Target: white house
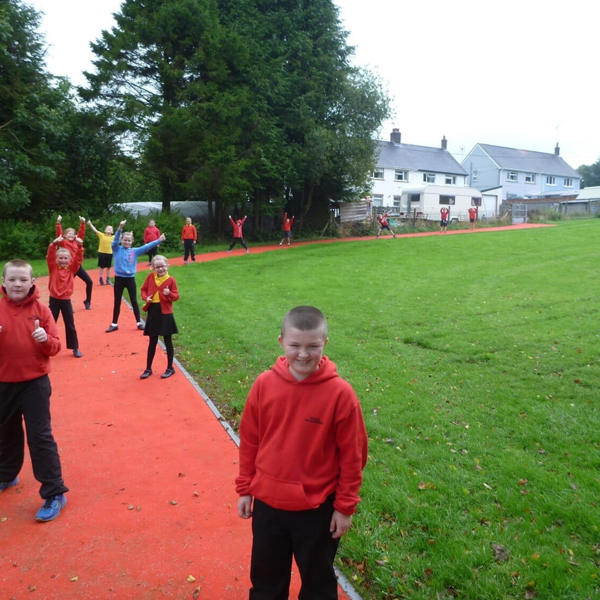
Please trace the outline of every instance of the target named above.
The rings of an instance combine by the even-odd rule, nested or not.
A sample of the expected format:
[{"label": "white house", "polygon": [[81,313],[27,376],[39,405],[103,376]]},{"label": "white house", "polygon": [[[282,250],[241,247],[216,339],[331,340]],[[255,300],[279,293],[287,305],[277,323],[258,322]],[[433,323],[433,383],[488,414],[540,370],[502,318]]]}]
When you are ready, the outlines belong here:
[{"label": "white house", "polygon": [[[432,185],[431,193],[422,198],[430,206],[432,194],[436,193],[433,188],[446,187],[450,191],[436,190],[443,196],[458,196],[460,190],[467,186],[468,173],[452,156],[447,149],[447,141],[444,137],[439,148],[401,143],[401,132],[393,128],[389,142],[379,141],[377,146],[376,165],[372,175],[372,185],[371,196],[374,207],[383,207],[392,215],[405,215],[412,211],[410,193],[406,190],[411,190],[416,194],[415,187],[426,188]],[[431,212],[436,214],[435,219],[439,218],[439,203],[436,210]],[[476,191],[476,196],[481,197],[481,193]]]}]

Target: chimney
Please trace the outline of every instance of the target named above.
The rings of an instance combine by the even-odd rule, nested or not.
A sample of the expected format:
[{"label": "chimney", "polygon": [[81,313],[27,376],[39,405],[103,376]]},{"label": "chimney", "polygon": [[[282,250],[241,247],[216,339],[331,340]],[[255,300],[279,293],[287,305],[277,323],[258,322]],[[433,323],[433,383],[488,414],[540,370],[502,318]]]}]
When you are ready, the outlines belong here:
[{"label": "chimney", "polygon": [[560,150],[558,142],[557,141],[554,151],[555,156],[559,156],[560,152]]},{"label": "chimney", "polygon": [[447,150],[447,141],[444,135],[441,142],[441,149],[443,150]]},{"label": "chimney", "polygon": [[399,144],[401,143],[401,134],[398,128],[393,128],[392,132],[390,136],[390,140],[392,143]]}]

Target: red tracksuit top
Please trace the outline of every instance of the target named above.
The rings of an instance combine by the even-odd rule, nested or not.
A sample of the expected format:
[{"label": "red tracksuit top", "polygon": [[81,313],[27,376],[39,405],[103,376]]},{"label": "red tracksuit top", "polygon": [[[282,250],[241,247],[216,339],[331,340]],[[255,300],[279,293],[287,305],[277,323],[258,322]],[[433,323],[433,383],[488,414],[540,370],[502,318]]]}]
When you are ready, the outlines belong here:
[{"label": "red tracksuit top", "polygon": [[[65,238],[64,238],[62,242],[59,242],[59,247],[63,247],[68,249],[71,251],[71,255],[74,256],[76,252],[79,245],[75,239],[71,241]],[[80,225],[76,237],[78,237],[82,240],[84,240],[86,231],[86,226],[84,221],[80,221]],[[56,237],[63,236],[62,222],[57,222],[55,227]]]},{"label": "red tracksuit top", "polygon": [[197,231],[195,226],[191,224],[189,225],[187,224],[183,226],[181,236],[181,240],[191,239],[197,242]]},{"label": "red tracksuit top", "polygon": [[240,450],[239,475],[236,480],[236,492],[241,495],[251,495],[275,508],[290,511],[313,509],[322,504],[330,494],[335,493],[334,508],[344,515],[353,514],[360,499],[358,494],[367,457],[367,436],[359,402],[350,384],[338,375],[334,364],[326,355],[322,358],[319,369],[302,381],[296,380],[290,372],[286,358],[281,355],[272,368],[258,376],[248,395],[240,426]]},{"label": "red tracksuit top", "polygon": [[235,221],[230,217],[229,218],[233,228],[233,238],[243,238],[243,225],[247,217],[246,216],[242,219],[239,219]]},{"label": "red tracksuit top", "polygon": [[51,243],[48,248],[46,257],[49,274],[49,280],[48,287],[50,296],[57,299],[69,299],[73,293],[73,288],[74,276],[81,266],[83,259],[83,246],[77,243],[75,251],[71,250],[71,262],[67,268],[63,268],[59,267],[56,261],[56,256],[59,245]]},{"label": "red tracksuit top", "polygon": [[[31,289],[28,296],[21,302],[14,302],[8,298],[3,286],[0,301],[0,324],[2,328],[0,335],[0,382],[22,382],[38,378],[49,373],[50,369],[50,357],[55,355],[60,351],[61,345],[56,324],[48,307],[39,301],[39,292],[35,285]],[[46,330],[49,339],[44,343],[40,343],[34,340],[31,335],[35,328],[36,319],[40,326]]]}]

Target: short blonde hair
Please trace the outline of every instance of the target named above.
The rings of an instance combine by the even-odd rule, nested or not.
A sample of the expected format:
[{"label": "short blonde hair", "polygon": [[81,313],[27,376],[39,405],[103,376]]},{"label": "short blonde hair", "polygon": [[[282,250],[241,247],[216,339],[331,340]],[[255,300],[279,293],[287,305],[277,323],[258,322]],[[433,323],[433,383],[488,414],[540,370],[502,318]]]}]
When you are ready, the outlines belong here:
[{"label": "short blonde hair", "polygon": [[33,279],[33,269],[30,263],[22,259],[15,258],[9,261],[4,265],[2,274],[2,278],[5,279],[7,269],[11,267],[18,268],[28,268],[30,273],[31,278]]}]

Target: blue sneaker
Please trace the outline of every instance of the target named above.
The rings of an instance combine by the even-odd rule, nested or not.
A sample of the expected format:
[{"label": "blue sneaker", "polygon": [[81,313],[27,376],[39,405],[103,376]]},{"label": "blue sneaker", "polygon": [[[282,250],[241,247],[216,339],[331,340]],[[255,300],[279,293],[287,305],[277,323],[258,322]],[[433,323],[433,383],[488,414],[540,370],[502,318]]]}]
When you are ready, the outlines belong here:
[{"label": "blue sneaker", "polygon": [[65,496],[62,494],[46,499],[42,507],[36,515],[36,521],[45,522],[53,520],[59,516],[61,510],[65,505],[67,501]]},{"label": "blue sneaker", "polygon": [[0,492],[4,491],[6,489],[14,486],[17,485],[18,481],[18,477],[15,477],[12,481],[6,482],[0,482]]}]

